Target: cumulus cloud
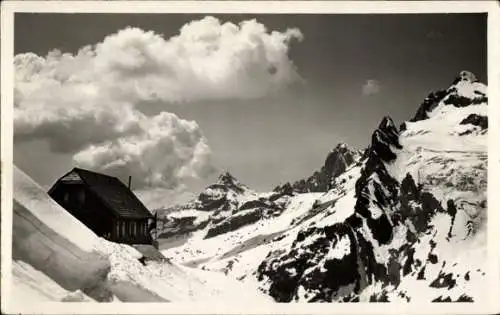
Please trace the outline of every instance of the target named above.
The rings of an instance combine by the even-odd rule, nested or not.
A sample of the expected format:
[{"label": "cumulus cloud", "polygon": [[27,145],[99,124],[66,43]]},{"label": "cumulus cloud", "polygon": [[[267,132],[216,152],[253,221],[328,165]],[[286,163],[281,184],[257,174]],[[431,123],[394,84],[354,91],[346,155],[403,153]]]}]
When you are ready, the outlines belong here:
[{"label": "cumulus cloud", "polygon": [[183,120],[172,113],[163,112],[155,116],[146,116],[141,110],[149,101],[180,104],[203,100],[242,99],[259,98],[284,88],[300,78],[288,54],[291,40],[302,40],[302,34],[296,28],[283,32],[270,31],[253,19],[240,24],[222,23],[212,16],[183,25],[178,35],[167,39],[156,33],[135,28],[127,28],[108,36],[98,44],[82,47],[75,55],[54,50],[43,57],[28,52],[14,57],[15,69],[14,133],[16,141],[46,139],[54,152],[74,153],[74,162],[80,166],[117,175],[132,175],[139,187],[151,186],[174,187],[184,180],[207,176],[213,169],[210,148],[196,122]]},{"label": "cumulus cloud", "polygon": [[381,88],[380,82],[378,80],[372,79],[368,79],[362,87],[362,94],[365,95],[372,95],[377,94],[380,92]]},{"label": "cumulus cloud", "polygon": [[90,169],[106,170],[112,175],[128,174],[133,177],[137,187],[156,187],[161,186],[169,188],[175,188],[179,182],[186,182],[194,178],[203,178],[209,175],[214,169],[211,165],[211,152],[198,126],[195,122],[183,120],[170,113],[163,112],[157,116],[141,121],[141,132],[102,143],[90,145],[74,155],[74,160],[77,164]]}]

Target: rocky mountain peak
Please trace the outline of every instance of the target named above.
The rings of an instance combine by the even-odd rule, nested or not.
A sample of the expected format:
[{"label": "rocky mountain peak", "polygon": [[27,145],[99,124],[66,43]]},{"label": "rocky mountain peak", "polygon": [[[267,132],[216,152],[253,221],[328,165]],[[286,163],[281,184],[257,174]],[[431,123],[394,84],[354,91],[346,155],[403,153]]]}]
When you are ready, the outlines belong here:
[{"label": "rocky mountain peak", "polygon": [[240,184],[236,178],[228,171],[226,171],[219,175],[219,176],[216,183],[228,186],[239,184],[237,185],[241,185]]},{"label": "rocky mountain peak", "polygon": [[279,192],[288,191],[291,186],[293,191],[301,193],[310,192],[325,192],[331,189],[334,179],[346,171],[346,169],[358,160],[361,156],[361,152],[350,148],[346,143],[340,142],[329,152],[321,169],[315,172],[308,178],[297,181],[292,184],[286,183],[282,186],[278,186],[273,190]]},{"label": "rocky mountain peak", "polygon": [[380,130],[384,130],[395,129],[395,125],[394,122],[391,117],[387,116],[384,116],[378,127]]},{"label": "rocky mountain peak", "polygon": [[248,193],[254,193],[249,188],[238,181],[232,174],[225,170],[218,178],[216,182],[206,187],[204,191],[200,193],[197,199],[190,204],[187,205],[187,208],[192,208],[205,211],[212,211],[224,209],[228,210],[237,208],[237,196],[239,196]]},{"label": "rocky mountain peak", "polygon": [[221,190],[225,192],[229,192],[231,191],[237,194],[241,194],[248,190],[248,186],[244,185],[238,180],[228,171],[225,171],[220,175],[215,183],[207,187],[209,189],[214,189]]},{"label": "rocky mountain peak", "polygon": [[473,83],[473,82],[477,82],[478,80],[475,74],[469,71],[465,70],[464,70],[460,72],[454,81],[454,85],[455,84],[461,81],[467,81]]},{"label": "rocky mountain peak", "polygon": [[337,144],[334,148],[334,149],[331,150],[331,152],[336,151],[345,151],[349,149],[347,148],[349,148],[347,144],[343,142],[341,142]]},{"label": "rocky mountain peak", "polygon": [[[467,107],[465,106],[487,103],[488,99],[486,93],[486,86],[478,81],[477,77],[470,71],[463,70],[457,76],[450,87],[432,92],[425,98],[423,103],[419,107],[414,117],[408,121],[415,122],[429,118],[428,114],[438,107],[439,104],[450,105],[456,107]],[[402,124],[403,129],[406,127]]]},{"label": "rocky mountain peak", "polygon": [[347,144],[343,143],[339,143],[328,155],[325,161],[323,168],[330,177],[332,179],[338,176],[344,172],[348,166],[349,166],[354,162],[357,155],[356,151],[349,148]]}]

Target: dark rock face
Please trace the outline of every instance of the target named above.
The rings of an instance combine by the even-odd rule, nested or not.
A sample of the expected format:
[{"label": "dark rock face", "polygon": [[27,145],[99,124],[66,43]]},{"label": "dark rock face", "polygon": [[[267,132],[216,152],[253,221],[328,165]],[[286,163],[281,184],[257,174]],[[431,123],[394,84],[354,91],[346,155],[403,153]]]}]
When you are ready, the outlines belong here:
[{"label": "dark rock face", "polygon": [[218,198],[213,196],[214,195],[209,195],[205,193],[201,193],[198,198],[199,202],[199,206],[196,208],[200,209],[198,210],[211,211],[219,209],[224,209],[231,208],[231,204],[227,199],[225,195],[222,195],[222,196]]},{"label": "dark rock face", "polygon": [[443,103],[447,105],[451,105],[457,107],[466,107],[471,105],[475,105],[488,102],[488,98],[486,96],[479,94],[476,97],[472,98],[465,97],[460,95],[456,94],[456,90],[452,89],[450,90],[453,94],[449,94],[447,98],[443,100]]},{"label": "dark rock face", "polygon": [[273,208],[277,209],[280,207],[278,207],[273,203],[269,201],[265,200],[258,199],[256,200],[252,200],[244,203],[239,207],[238,211],[241,211],[254,208]]},{"label": "dark rock face", "polygon": [[459,123],[462,125],[471,124],[475,126],[478,126],[482,130],[488,129],[488,117],[480,115],[475,114],[471,114],[468,116]]},{"label": "dark rock face", "polygon": [[294,195],[294,190],[291,184],[289,183],[285,183],[284,185],[276,187],[276,188],[272,191],[277,192],[271,196],[269,200],[273,201],[282,197],[283,196],[287,195],[290,196]]},{"label": "dark rock face", "polygon": [[423,191],[421,185],[416,185],[413,177],[408,173],[401,183],[400,194],[399,193],[400,208],[398,213],[394,214],[395,220],[402,222],[407,222],[407,224],[411,224],[417,232],[423,232],[430,228],[429,222],[434,214],[438,212],[445,212],[445,211],[440,203],[431,193]]},{"label": "dark rock face", "polygon": [[453,273],[446,273],[440,272],[438,276],[430,285],[430,287],[439,288],[446,288],[449,290],[456,286],[456,281],[453,277]]},{"label": "dark rock face", "polygon": [[[355,213],[365,220],[371,231],[372,235],[379,243],[384,244],[388,243],[392,236],[392,227],[385,210],[391,211],[397,202],[399,183],[389,175],[384,165],[384,162],[391,162],[398,156],[391,150],[403,148],[398,141],[399,134],[392,120],[388,117],[384,117],[377,130],[373,133],[371,147],[365,167],[362,169],[360,177],[356,183],[356,198]],[[371,213],[369,209],[374,206],[383,212],[379,215]],[[371,191],[374,191],[375,200],[372,199]],[[384,189],[380,184],[383,183]],[[373,179],[378,178],[378,181]]]},{"label": "dark rock face", "polygon": [[195,223],[197,217],[183,217],[181,218],[174,218],[162,219],[163,225],[162,231],[159,235],[159,238],[168,238],[176,235],[193,232],[202,229],[206,227],[209,221],[199,222],[201,223]]},{"label": "dark rock face", "polygon": [[[324,301],[333,301],[338,294],[344,295],[339,290],[344,287],[349,287],[349,292],[359,285],[358,260],[355,237],[351,228],[345,224],[337,224],[326,228],[319,228],[313,227],[299,233],[290,251],[281,257],[279,261],[271,260],[268,264],[265,260],[258,268],[259,277],[261,281],[265,275],[272,281],[269,294],[279,302],[289,302],[298,298],[298,288],[302,287],[308,292],[305,297],[309,302]],[[327,257],[328,252],[338,245],[343,247],[343,253],[341,257]],[[313,239],[310,244],[303,241]]]},{"label": "dark rock face", "polygon": [[359,161],[366,161],[364,160],[368,159],[371,147],[369,146],[365,149],[364,149],[361,155],[361,159],[360,157]]},{"label": "dark rock face", "polygon": [[271,202],[266,202],[259,200],[254,201],[250,201],[244,204],[238,209],[233,212],[233,214],[225,218],[223,217],[218,220],[211,220],[212,225],[208,230],[205,239],[207,239],[218,235],[236,230],[240,228],[254,223],[260,220],[280,215],[285,207],[281,207]]},{"label": "dark rock face", "polygon": [[433,110],[447,95],[448,94],[446,90],[438,90],[440,91],[433,92],[428,95],[418,109],[416,115],[409,121],[414,122],[427,119],[428,117],[427,112],[429,112]]},{"label": "dark rock face", "polygon": [[355,153],[351,150],[344,144],[338,144],[335,148],[327,157],[324,165],[324,169],[325,173],[330,175],[331,179],[337,177],[345,171],[347,167],[354,163],[355,158],[354,155]]},{"label": "dark rock face", "polygon": [[400,127],[399,131],[402,132],[407,130],[407,126],[406,122],[403,122],[400,126]]},{"label": "dark rock face", "polygon": [[332,181],[341,174],[358,159],[359,153],[351,149],[345,144],[338,144],[328,155],[323,166],[320,170],[315,172],[309,178],[300,180],[292,184],[287,183],[282,186],[275,187],[274,191],[279,192],[289,188],[291,186],[293,191],[301,193],[312,192],[325,192],[332,188]]},{"label": "dark rock face", "polygon": [[205,238],[209,238],[238,229],[242,227],[256,222],[261,219],[263,209],[259,208],[253,211],[249,211],[244,214],[236,216],[230,216],[227,218],[209,228]]}]

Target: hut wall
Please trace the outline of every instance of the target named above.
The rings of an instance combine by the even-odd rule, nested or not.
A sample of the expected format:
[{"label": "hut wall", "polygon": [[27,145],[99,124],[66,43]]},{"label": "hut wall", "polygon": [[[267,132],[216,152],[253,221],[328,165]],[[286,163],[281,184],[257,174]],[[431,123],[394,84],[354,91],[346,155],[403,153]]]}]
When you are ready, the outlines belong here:
[{"label": "hut wall", "polygon": [[92,230],[98,235],[112,240],[112,227],[113,217],[111,213],[100,201],[94,194],[83,185],[79,184],[62,184],[52,193],[52,197],[62,206],[76,218]]}]

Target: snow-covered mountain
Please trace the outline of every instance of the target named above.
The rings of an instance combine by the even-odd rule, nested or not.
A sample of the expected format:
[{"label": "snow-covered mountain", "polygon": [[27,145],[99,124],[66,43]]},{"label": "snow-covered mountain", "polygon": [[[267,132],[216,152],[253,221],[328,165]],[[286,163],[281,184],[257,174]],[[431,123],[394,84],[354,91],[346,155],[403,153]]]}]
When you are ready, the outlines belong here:
[{"label": "snow-covered mountain", "polygon": [[181,243],[197,232],[205,239],[230,232],[270,217],[277,216],[285,209],[287,198],[293,192],[257,193],[240,182],[228,172],[223,172],[214,184],[210,185],[194,200],[184,205],[162,210],[157,210],[158,220],[158,233],[163,247],[169,247]]},{"label": "snow-covered mountain", "polygon": [[271,192],[259,193],[244,185],[226,171],[187,205],[157,210],[160,248],[169,261],[141,263],[141,254],[130,246],[112,243],[99,238],[48,197],[42,189],[21,171],[15,168],[14,179],[13,281],[15,297],[20,300],[27,294],[38,300],[117,301],[171,301],[240,300],[262,302],[402,301],[407,302],[454,301],[479,302],[487,298],[486,275],[487,252],[486,239],[487,204],[487,137],[488,127],[486,86],[465,70],[446,89],[431,93],[417,109],[415,115],[398,128],[390,117],[383,117],[363,154],[341,143],[329,153],[321,170],[299,184],[284,184]]},{"label": "snow-covered mountain", "polygon": [[[209,210],[205,226],[164,251],[165,255],[182,264],[207,270],[220,271],[239,279],[256,278],[260,281],[260,289],[279,302],[301,301],[316,302],[339,301],[479,301],[485,297],[485,290],[480,284],[485,280],[487,193],[487,99],[486,86],[476,80],[473,74],[463,71],[449,88],[430,94],[419,107],[414,117],[397,128],[390,117],[384,117],[375,131],[364,155],[349,149],[342,143],[333,150],[322,169],[331,173],[327,192],[305,193],[289,184],[281,186],[272,193],[262,194],[219,186],[218,193],[205,192],[200,196],[212,196],[207,200],[229,200],[228,206],[216,207],[215,212],[203,207],[200,197],[194,208],[189,205],[193,220],[200,220],[198,213]],[[259,213],[277,206],[272,215],[257,215],[243,224],[238,219],[245,210],[244,203],[259,204],[249,210]],[[173,211],[166,219],[176,216]],[[224,228],[216,228],[222,221]]]}]

